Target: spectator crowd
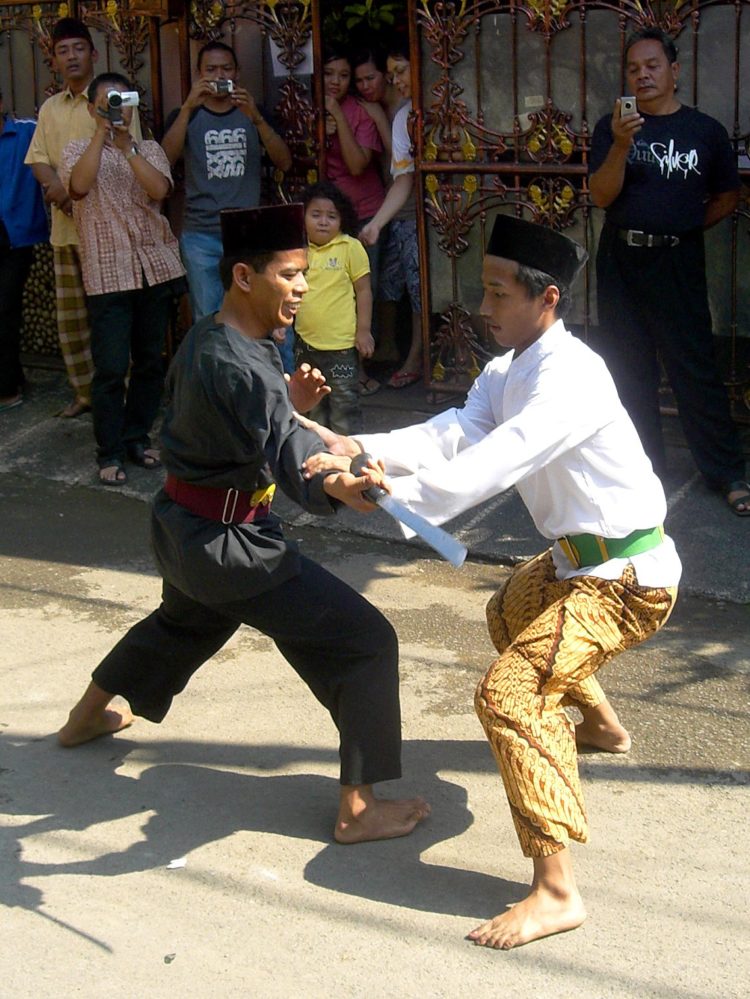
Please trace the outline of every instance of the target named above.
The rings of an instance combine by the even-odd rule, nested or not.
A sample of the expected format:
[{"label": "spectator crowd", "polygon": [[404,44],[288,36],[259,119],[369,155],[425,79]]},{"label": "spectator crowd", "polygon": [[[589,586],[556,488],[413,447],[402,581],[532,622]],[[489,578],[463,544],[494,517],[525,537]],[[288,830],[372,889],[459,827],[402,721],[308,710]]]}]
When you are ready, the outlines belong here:
[{"label": "spectator crowd", "polygon": [[[159,469],[159,453],[150,436],[163,390],[165,337],[181,296],[187,291],[193,323],[219,310],[223,299],[221,213],[261,205],[264,161],[281,172],[293,166],[291,150],[242,79],[236,52],[222,41],[209,41],[197,54],[195,81],[182,105],[168,116],[161,144],[143,135],[134,83],[117,73],[95,74],[98,52],[84,22],[64,16],[52,28],[53,65],[63,88],[43,103],[36,122],[4,114],[0,95],[0,315],[0,414],[23,404],[24,375],[19,359],[22,295],[35,244],[49,239],[53,251],[59,344],[73,395],[61,418],[92,412],[99,480],[114,487],[127,481],[126,463]],[[734,514],[750,515],[742,449],[714,356],[702,232],[736,210],[739,186],[736,162],[726,131],[716,120],[677,101],[678,54],[673,39],[650,27],[635,34],[626,45],[624,73],[635,106],[616,106],[593,131],[590,195],[606,215],[597,261],[601,350],[657,474],[666,470],[657,394],[663,368],[674,390],[689,447],[708,486],[724,494]],[[303,193],[309,249],[308,293],[292,326],[272,331],[285,372],[306,361],[323,371],[331,392],[314,414],[317,421],[343,434],[361,430],[360,398],[382,388],[368,361],[391,362],[387,386],[402,389],[423,377],[421,298],[410,125],[411,73],[408,44],[400,39],[389,46],[352,51],[329,45],[323,56],[327,176]],[[177,239],[161,207],[174,191],[172,170],[181,162],[184,175],[184,206]],[[407,342],[400,353],[395,330],[398,304],[407,301],[412,316]]]}]

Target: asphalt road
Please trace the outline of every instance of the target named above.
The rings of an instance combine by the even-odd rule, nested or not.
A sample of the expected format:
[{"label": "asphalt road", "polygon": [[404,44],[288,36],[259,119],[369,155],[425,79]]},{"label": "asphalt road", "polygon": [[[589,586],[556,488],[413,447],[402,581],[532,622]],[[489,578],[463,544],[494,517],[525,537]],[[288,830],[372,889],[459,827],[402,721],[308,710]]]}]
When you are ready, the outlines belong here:
[{"label": "asphalt road", "polygon": [[[472,707],[473,688],[494,655],[484,627],[484,604],[509,569],[480,549],[459,571],[390,535],[374,514],[365,527],[322,526],[292,512],[290,530],[306,552],[357,587],[387,614],[401,638],[405,778],[382,789],[388,797],[424,793],[434,813],[412,836],[396,841],[341,848],[330,839],[336,801],[337,746],[330,721],[266,639],[245,628],[196,676],[161,727],[139,721],[126,732],[68,752],[58,748],[53,737],[97,662],[127,628],[155,606],[159,590],[147,543],[149,473],[135,469],[125,495],[94,484],[89,426],[52,420],[45,409],[35,421],[29,407],[0,439],[0,676],[0,900],[4,905],[0,951],[0,996],[14,997],[197,997],[483,997],[745,999],[750,981],[750,861],[745,844],[750,792],[750,607],[737,598],[718,599],[708,586],[697,595],[683,595],[667,627],[649,643],[616,659],[600,679],[635,739],[629,756],[583,755],[581,768],[591,827],[590,843],[574,849],[576,869],[590,917],[581,929],[504,954],[480,950],[463,939],[469,929],[523,895],[530,871],[517,846],[499,778]],[[60,385],[45,394],[41,376],[34,406],[51,408]],[[489,533],[489,513],[476,523]]]}]

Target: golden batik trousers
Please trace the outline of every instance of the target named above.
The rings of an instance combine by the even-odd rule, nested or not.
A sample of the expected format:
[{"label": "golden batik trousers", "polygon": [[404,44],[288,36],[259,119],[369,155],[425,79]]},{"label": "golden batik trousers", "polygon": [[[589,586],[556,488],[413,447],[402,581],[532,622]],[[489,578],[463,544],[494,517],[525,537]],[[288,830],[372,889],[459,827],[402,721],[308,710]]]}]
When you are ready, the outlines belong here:
[{"label": "golden batik trousers", "polygon": [[629,563],[619,579],[611,580],[585,575],[566,580],[557,580],[550,550],[519,566],[486,606],[489,634],[500,655],[478,686],[474,704],[494,753],[503,780],[523,854],[532,857],[548,856],[566,848],[570,839],[585,842],[589,833],[578,772],[574,726],[564,710],[565,705],[595,706],[605,699],[594,673],[612,657],[652,636],[667,621],[676,597],[676,588],[647,588],[638,585],[633,567]]}]

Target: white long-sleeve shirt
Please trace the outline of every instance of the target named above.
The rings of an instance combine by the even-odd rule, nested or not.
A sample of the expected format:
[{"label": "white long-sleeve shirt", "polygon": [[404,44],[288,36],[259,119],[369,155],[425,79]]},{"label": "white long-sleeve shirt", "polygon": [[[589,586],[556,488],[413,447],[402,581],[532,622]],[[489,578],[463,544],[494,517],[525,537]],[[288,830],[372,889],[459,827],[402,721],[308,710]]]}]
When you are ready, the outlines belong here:
[{"label": "white long-sleeve shirt", "polygon": [[[515,485],[539,532],[550,540],[569,534],[591,533],[606,538],[623,538],[633,531],[663,524],[667,505],[662,485],[654,472],[602,359],[574,336],[558,321],[517,358],[512,351],[489,362],[474,384],[463,408],[448,410],[425,423],[389,433],[357,436],[364,450],[384,460],[395,498],[438,525]],[[584,573],[610,579],[619,577],[628,561],[632,563],[641,586],[676,586],[682,569],[671,538],[666,537],[660,546],[628,559],[614,559],[594,567],[575,568],[556,544],[552,550],[559,579]]]}]

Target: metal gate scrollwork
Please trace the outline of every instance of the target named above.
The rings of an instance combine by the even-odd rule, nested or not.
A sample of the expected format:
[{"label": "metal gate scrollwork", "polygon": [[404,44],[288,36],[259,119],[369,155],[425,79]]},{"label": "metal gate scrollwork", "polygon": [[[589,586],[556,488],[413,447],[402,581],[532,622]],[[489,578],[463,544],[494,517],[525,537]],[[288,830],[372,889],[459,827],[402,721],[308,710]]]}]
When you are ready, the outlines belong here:
[{"label": "metal gate scrollwork", "polygon": [[[409,0],[410,20],[418,26],[416,80],[413,119],[422,235],[423,337],[429,352],[430,387],[436,391],[463,391],[493,350],[475,310],[481,297],[478,275],[487,226],[497,211],[510,212],[563,231],[584,243],[593,257],[602,215],[590,202],[587,179],[591,131],[600,116],[610,113],[616,97],[623,93],[622,56],[626,35],[639,26],[657,25],[677,39],[682,67],[681,98],[722,120],[740,155],[750,127],[749,90],[740,88],[741,66],[750,62],[750,35],[741,18],[750,16],[747,0],[676,0],[672,2],[527,0]],[[749,258],[747,193],[737,214],[707,238],[715,328],[730,344],[727,377],[737,416],[748,418],[742,399],[749,378],[737,347],[750,344],[750,298],[744,262]],[[585,335],[595,320],[593,266],[589,264],[583,284],[578,288],[572,322]],[[750,170],[740,170],[746,184]]]}]

